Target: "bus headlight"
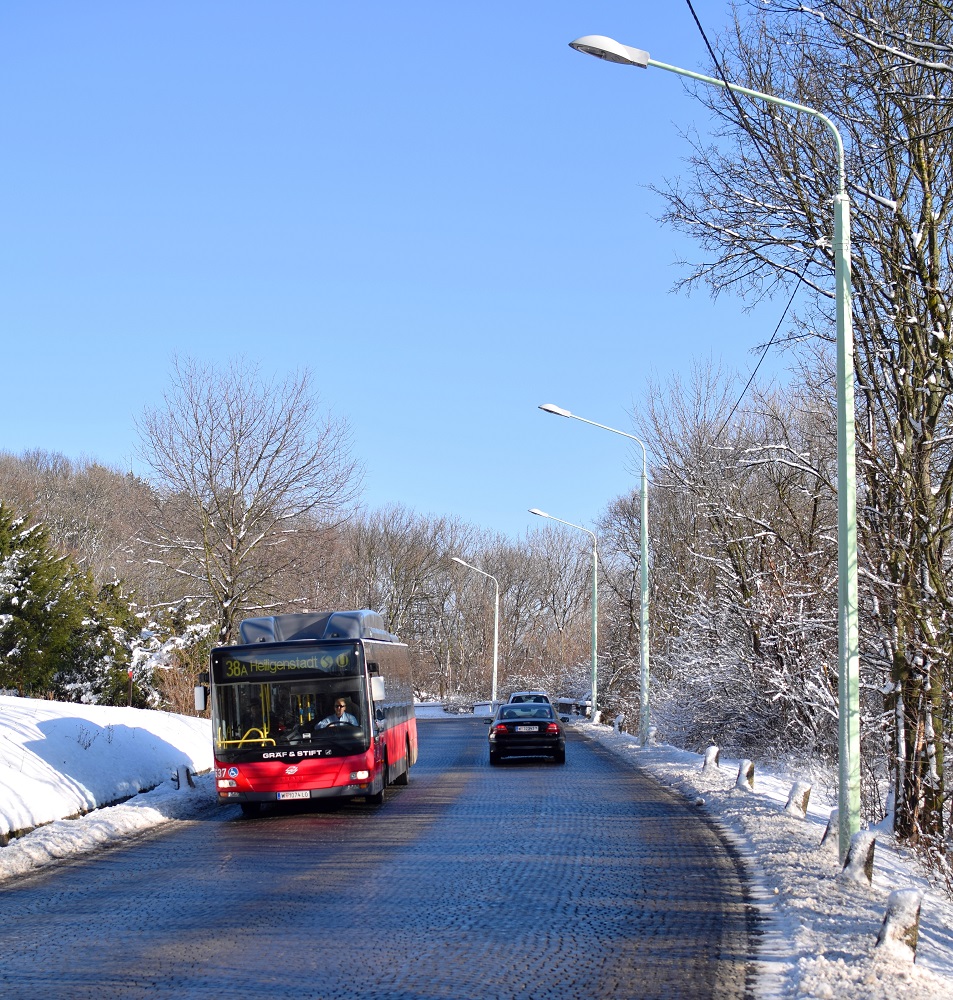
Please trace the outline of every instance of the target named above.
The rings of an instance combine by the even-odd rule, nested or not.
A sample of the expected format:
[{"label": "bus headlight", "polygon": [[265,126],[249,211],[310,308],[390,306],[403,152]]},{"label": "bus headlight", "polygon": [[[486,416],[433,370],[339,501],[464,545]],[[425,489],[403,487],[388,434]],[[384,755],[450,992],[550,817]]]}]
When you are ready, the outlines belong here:
[{"label": "bus headlight", "polygon": [[369,770],[358,770],[360,771],[351,772],[349,780],[359,782],[368,780],[370,776]]},{"label": "bus headlight", "polygon": [[237,787],[237,783],[235,780],[227,779],[218,779],[217,782],[217,788],[232,788]]}]

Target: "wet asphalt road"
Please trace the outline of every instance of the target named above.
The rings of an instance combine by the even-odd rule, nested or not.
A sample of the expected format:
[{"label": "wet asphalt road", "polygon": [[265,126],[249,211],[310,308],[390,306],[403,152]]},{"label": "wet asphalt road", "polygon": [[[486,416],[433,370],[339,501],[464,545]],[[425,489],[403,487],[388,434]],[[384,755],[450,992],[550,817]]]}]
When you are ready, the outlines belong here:
[{"label": "wet asphalt road", "polygon": [[487,763],[486,728],[479,720],[420,721],[420,757],[408,787],[389,789],[384,806],[301,807],[243,820],[236,805],[216,809],[202,820],[179,824],[100,853],[0,887],[0,997],[80,998],[375,998],[379,1000],[601,998],[751,997],[749,978],[757,928],[736,861],[712,827],[689,805],[595,744],[570,734],[567,765],[514,759],[492,769]]}]

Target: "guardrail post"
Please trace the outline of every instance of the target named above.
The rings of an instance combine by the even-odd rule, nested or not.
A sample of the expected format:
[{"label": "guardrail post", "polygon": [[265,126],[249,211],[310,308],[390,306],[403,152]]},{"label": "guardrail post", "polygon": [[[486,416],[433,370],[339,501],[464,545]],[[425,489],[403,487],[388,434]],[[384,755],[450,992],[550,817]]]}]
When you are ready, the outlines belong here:
[{"label": "guardrail post", "polygon": [[886,913],[876,943],[877,948],[885,947],[905,955],[915,962],[918,940],[919,922],[923,895],[916,889],[893,890],[888,898]]},{"label": "guardrail post", "polygon": [[753,790],[754,786],[754,763],[750,760],[746,759],[741,761],[735,787],[748,791]]},{"label": "guardrail post", "polygon": [[189,766],[184,764],[178,766],[177,770],[173,773],[171,780],[175,788],[179,789],[185,786],[192,788],[196,787],[193,774]]},{"label": "guardrail post", "polygon": [[798,781],[792,787],[785,808],[785,812],[798,818],[805,818],[811,793],[812,787],[808,782]]},{"label": "guardrail post", "polygon": [[875,835],[868,831],[861,831],[852,835],[842,873],[843,878],[860,883],[866,882],[868,886],[872,883],[874,856],[876,841]]},{"label": "guardrail post", "polygon": [[720,759],[720,748],[714,745],[710,745],[705,751],[702,769],[702,774],[710,774],[718,771]]},{"label": "guardrail post", "polygon": [[828,845],[837,841],[839,834],[839,811],[835,807],[831,812],[825,831],[820,842],[820,846]]}]

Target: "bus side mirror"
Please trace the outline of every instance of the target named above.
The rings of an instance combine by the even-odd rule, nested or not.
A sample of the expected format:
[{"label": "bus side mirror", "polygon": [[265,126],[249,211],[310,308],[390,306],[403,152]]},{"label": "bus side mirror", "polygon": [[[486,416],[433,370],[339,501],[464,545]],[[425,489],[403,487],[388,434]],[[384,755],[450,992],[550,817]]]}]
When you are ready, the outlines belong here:
[{"label": "bus side mirror", "polygon": [[370,677],[371,683],[371,697],[374,702],[383,702],[385,698],[385,688],[383,678],[379,675],[374,675]]},{"label": "bus side mirror", "polygon": [[194,689],[194,706],[196,712],[203,712],[207,709],[208,689],[203,685],[197,685]]}]

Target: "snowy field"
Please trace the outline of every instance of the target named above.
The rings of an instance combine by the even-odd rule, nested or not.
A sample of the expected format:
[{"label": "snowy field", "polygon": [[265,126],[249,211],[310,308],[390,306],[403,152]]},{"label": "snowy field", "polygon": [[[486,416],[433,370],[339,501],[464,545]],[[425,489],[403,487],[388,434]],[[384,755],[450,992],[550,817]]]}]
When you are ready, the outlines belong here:
[{"label": "snowy field", "polygon": [[[733,841],[749,868],[757,905],[765,916],[767,928],[759,991],[763,997],[881,999],[908,997],[953,1000],[953,905],[918,875],[912,858],[895,849],[888,834],[878,830],[872,885],[843,878],[834,846],[820,846],[831,808],[830,790],[815,784],[805,817],[790,815],[785,808],[793,783],[807,776],[763,773],[756,767],[753,791],[736,787],[739,762],[725,760],[703,775],[701,756],[664,746],[640,748],[631,736],[582,722],[574,725],[624,759],[638,764],[711,815]],[[34,828],[0,848],[0,880],[9,879],[168,821],[185,820],[215,806],[209,721],[157,712],[0,697],[0,836]],[[915,964],[906,948],[874,948],[890,892],[912,888],[923,895],[919,948]],[[447,718],[438,706],[418,706],[418,718]],[[201,773],[190,788],[185,770]]]}]

